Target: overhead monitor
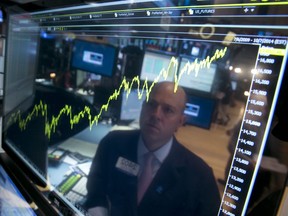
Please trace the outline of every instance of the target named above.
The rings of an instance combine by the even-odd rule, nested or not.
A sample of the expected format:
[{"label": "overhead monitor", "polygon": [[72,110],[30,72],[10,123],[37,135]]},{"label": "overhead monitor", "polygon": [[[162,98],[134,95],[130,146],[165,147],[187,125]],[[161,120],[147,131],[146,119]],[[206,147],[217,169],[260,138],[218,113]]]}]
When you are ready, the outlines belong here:
[{"label": "overhead monitor", "polygon": [[202,67],[197,68],[197,66],[198,62],[195,62],[195,58],[194,60],[185,58],[181,58],[180,65],[178,73],[180,79],[179,81],[179,85],[186,88],[205,92],[210,93],[212,89],[216,73],[217,68],[217,64],[213,64]]},{"label": "overhead monitor", "polygon": [[80,40],[74,40],[73,47],[71,64],[72,68],[74,68],[93,73],[109,77],[113,76],[116,64],[117,56],[117,52],[116,48],[111,45],[103,44],[95,42]]},{"label": "overhead monitor", "polygon": [[[166,80],[174,82],[176,91],[180,85],[190,93],[200,100],[209,93],[209,97],[216,101],[215,107],[208,102],[207,109],[197,127],[187,124],[178,128],[175,137],[189,152],[200,157],[212,170],[220,197],[219,204],[208,199],[210,192],[205,192],[206,187],[195,187],[195,200],[199,202],[199,197],[203,197],[204,210],[212,210],[205,205],[210,203],[217,215],[246,215],[256,209],[262,201],[276,189],[281,192],[284,180],[287,175],[287,162],[282,154],[281,145],[271,145],[271,130],[278,121],[284,121],[280,114],[275,112],[276,104],[280,105],[278,98],[279,92],[285,87],[281,85],[287,69],[288,3],[284,1],[269,1],[244,3],[240,0],[229,3],[222,1],[192,1],[142,1],[106,1],[102,3],[44,9],[22,13],[21,10],[7,11],[7,38],[5,58],[5,78],[4,89],[2,138],[3,148],[32,181],[43,186],[49,185],[45,195],[49,203],[61,212],[70,215],[85,215],[94,204],[87,207],[87,196],[94,187],[86,187],[91,165],[94,155],[103,150],[98,143],[80,139],[76,134],[84,130],[90,131],[91,135],[107,135],[104,131],[116,129],[102,116],[108,112],[114,102],[120,102],[122,93],[127,94],[132,89],[138,89],[148,96],[156,83]],[[120,206],[127,206],[118,211],[126,215],[128,209],[133,216],[138,211],[159,209],[173,216],[180,210],[185,211],[185,215],[199,215],[198,212],[186,212],[192,205],[186,205],[194,202],[185,199],[187,190],[177,189],[169,191],[170,186],[181,186],[189,183],[184,178],[178,179],[178,174],[191,176],[191,172],[184,170],[173,163],[176,167],[171,184],[152,184],[150,190],[154,195],[146,198],[148,208],[137,207],[136,196],[137,166],[136,143],[129,150],[134,153],[132,159],[125,155],[120,156],[118,165],[113,153],[102,158],[114,168],[113,174],[107,171],[105,177],[117,183],[108,185],[99,177],[93,182],[106,184],[102,189],[117,197],[108,196],[106,210],[111,211]],[[65,89],[59,84],[64,74],[76,72],[68,70],[72,63],[73,68],[105,76],[98,88],[110,93],[103,96],[107,99],[96,108],[83,97],[75,96],[73,91]],[[123,44],[140,47],[145,53],[142,66],[141,75],[125,79],[122,73],[123,59],[118,59],[117,50],[123,49]],[[52,56],[59,58],[53,69],[56,73],[56,77],[51,79],[49,88],[36,88],[35,77],[43,72],[46,65],[40,60],[40,56]],[[190,115],[192,121],[201,116],[204,106],[188,98],[186,114]],[[56,40],[47,54],[40,48],[43,34]],[[210,119],[213,106],[217,115],[224,113],[230,120],[224,125]],[[130,105],[142,103],[131,92],[126,102]],[[218,73],[228,68],[231,76],[226,83]],[[134,111],[121,118],[138,118],[139,104]],[[218,86],[232,81],[233,85],[230,93]],[[189,70],[182,70],[189,60],[195,64]],[[162,121],[154,117],[150,123],[155,127],[153,131],[158,131],[156,121]],[[125,180],[125,185],[129,184],[129,190],[117,181],[120,177]],[[164,201],[154,202],[155,198],[165,197]],[[113,74],[113,69],[117,60],[117,73]],[[203,184],[207,179],[199,178],[197,182]],[[188,47],[184,53],[182,44]],[[267,173],[274,178],[265,178]],[[279,180],[276,185],[271,179]],[[108,145],[106,150],[115,148]],[[108,136],[105,142],[111,143]],[[120,144],[129,145],[128,141]],[[276,202],[272,209],[278,207]],[[279,192],[277,198],[282,198]],[[167,108],[167,112],[174,112]],[[173,208],[178,205],[177,211]]]},{"label": "overhead monitor", "polygon": [[173,81],[175,72],[177,71],[177,68],[173,60],[173,56],[171,55],[146,51],[144,55],[140,77],[141,80],[146,80],[150,82],[152,82],[157,79],[159,81],[167,80],[168,81]]}]

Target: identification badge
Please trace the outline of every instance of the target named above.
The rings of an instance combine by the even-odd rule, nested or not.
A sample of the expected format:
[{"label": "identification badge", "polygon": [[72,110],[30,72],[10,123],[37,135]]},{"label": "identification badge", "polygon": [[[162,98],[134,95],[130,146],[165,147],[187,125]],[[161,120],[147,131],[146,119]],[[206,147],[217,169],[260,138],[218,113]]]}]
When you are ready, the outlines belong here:
[{"label": "identification badge", "polygon": [[116,164],[116,168],[117,168],[126,173],[134,176],[137,176],[139,171],[140,167],[138,164],[126,159],[122,157],[119,157]]}]

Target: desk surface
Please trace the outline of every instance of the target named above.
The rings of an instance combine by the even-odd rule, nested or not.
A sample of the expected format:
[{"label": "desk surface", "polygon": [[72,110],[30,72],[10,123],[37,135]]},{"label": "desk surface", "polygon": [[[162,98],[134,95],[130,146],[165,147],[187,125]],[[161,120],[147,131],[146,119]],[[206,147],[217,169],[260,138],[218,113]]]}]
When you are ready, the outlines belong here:
[{"label": "desk surface", "polygon": [[73,138],[94,144],[99,144],[99,143],[104,136],[111,130],[112,126],[111,124],[99,123],[97,125],[93,125],[90,130],[90,127],[88,127],[84,130],[74,136],[73,137]]},{"label": "desk surface", "polygon": [[[65,155],[60,162],[50,161],[49,163],[48,170],[48,174],[51,184],[56,187],[62,183],[72,172],[78,169],[79,163],[70,156],[74,153],[78,153],[82,155],[88,159],[84,162],[87,164],[91,163],[93,158],[95,155],[99,143],[104,136],[112,130],[124,130],[135,129],[135,127],[123,126],[117,126],[105,123],[99,123],[91,128],[87,128],[74,136],[69,138],[55,146],[49,149],[49,152],[52,152],[57,149],[61,149],[65,151]],[[82,174],[86,175],[87,173]],[[81,164],[84,165],[84,163]]]},{"label": "desk surface", "polygon": [[[74,136],[67,139],[51,149],[49,151],[59,148],[63,149],[68,152],[66,156],[69,156],[69,153],[77,152],[86,157],[92,159],[96,153],[97,147],[102,138],[111,130],[112,126],[113,125],[100,123],[92,127],[91,129],[88,127]],[[50,179],[52,185],[57,185],[65,179],[65,175],[70,171],[71,166],[77,165],[72,163],[67,163],[68,159],[64,158],[65,159],[56,164],[49,163],[48,172]]]}]

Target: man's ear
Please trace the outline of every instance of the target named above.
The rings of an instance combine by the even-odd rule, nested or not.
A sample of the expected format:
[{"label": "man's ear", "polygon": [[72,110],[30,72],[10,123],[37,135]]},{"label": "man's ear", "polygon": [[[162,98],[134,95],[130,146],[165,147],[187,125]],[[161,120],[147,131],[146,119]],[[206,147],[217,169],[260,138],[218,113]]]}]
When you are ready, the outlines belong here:
[{"label": "man's ear", "polygon": [[187,119],[185,114],[182,114],[180,121],[180,125],[182,126],[186,123],[186,119]]},{"label": "man's ear", "polygon": [[182,114],[179,120],[179,122],[178,126],[175,131],[176,132],[177,132],[179,128],[185,124],[186,120],[186,115]]},{"label": "man's ear", "polygon": [[183,114],[185,113],[183,113],[180,118],[179,120],[179,124],[177,129],[185,124],[186,120],[186,115]]}]

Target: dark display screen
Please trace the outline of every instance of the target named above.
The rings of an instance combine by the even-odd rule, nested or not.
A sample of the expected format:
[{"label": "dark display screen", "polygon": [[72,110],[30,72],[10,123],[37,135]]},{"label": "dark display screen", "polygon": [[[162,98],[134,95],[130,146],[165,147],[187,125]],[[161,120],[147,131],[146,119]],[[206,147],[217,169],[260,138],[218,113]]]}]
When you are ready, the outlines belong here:
[{"label": "dark display screen", "polygon": [[72,67],[85,71],[91,72],[97,74],[107,76],[112,76],[114,72],[116,55],[117,55],[116,48],[103,44],[99,44],[91,42],[85,41],[75,40],[74,42],[72,58]]},{"label": "dark display screen", "polygon": [[189,124],[204,128],[209,129],[211,124],[213,120],[214,110],[215,110],[216,102],[214,99],[204,98],[202,97],[188,96],[188,102],[186,103],[186,107],[184,112],[186,116],[186,123]]}]

